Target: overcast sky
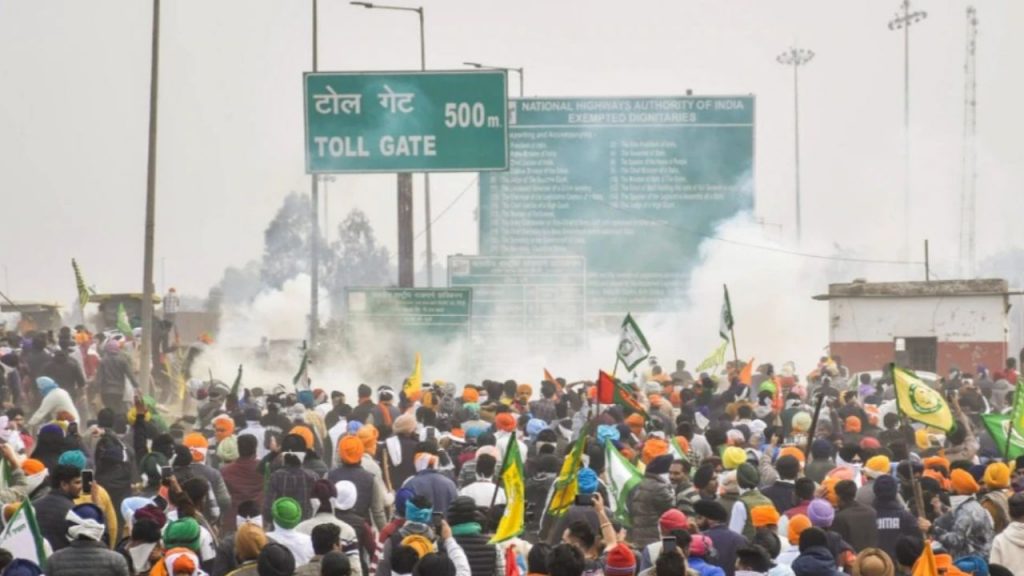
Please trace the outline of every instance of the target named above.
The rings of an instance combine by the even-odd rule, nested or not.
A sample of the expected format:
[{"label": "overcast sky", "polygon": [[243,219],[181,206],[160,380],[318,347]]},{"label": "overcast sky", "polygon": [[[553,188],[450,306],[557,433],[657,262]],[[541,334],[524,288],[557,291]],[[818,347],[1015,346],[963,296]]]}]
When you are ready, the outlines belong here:
[{"label": "overcast sky", "polygon": [[[880,259],[898,256],[901,201],[902,36],[886,29],[898,2],[676,0],[627,2],[567,0],[432,0],[426,4],[427,63],[433,69],[458,69],[465,60],[526,68],[527,96],[676,95],[693,88],[695,94],[755,94],[757,98],[756,207],[770,238],[792,223],[792,76],[774,57],[796,41],[818,55],[801,73],[806,251],[829,253],[837,244]],[[90,284],[102,291],[140,291],[146,168],[151,2],[142,0],[0,0],[0,190],[3,196],[0,241],[0,284],[14,299],[71,301],[75,291],[69,259],[77,257]],[[164,2],[161,52],[156,260],[156,286],[204,296],[226,267],[260,257],[263,230],[289,190],[309,190],[302,151],[302,72],[310,69],[310,0],[173,0]],[[914,5],[930,14],[912,33],[912,103],[915,242],[930,236],[938,269],[950,275],[956,268],[962,123],[965,1],[938,0]],[[982,257],[1004,246],[1024,244],[1019,215],[1024,207],[1024,164],[1021,57],[1024,52],[1024,2],[979,1],[979,251]],[[415,14],[358,9],[341,0],[320,0],[321,70],[413,70],[420,64]],[[329,185],[329,216],[337,222],[355,205],[367,211],[379,236],[393,251],[396,243],[394,176],[346,176]],[[440,255],[476,252],[475,190],[469,191],[436,225],[434,247]],[[433,182],[435,215],[472,184],[473,174],[437,176]],[[422,229],[420,178],[416,178],[416,231]],[[873,279],[892,273],[882,266]]]}]

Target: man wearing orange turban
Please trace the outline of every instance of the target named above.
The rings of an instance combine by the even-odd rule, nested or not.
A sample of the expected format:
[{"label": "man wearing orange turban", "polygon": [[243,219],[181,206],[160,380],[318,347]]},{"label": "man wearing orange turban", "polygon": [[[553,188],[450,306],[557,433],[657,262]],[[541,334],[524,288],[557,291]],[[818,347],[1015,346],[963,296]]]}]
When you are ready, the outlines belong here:
[{"label": "man wearing orange turban", "polygon": [[980,504],[975,495],[979,489],[979,485],[973,476],[965,470],[957,468],[951,472],[950,478],[953,494],[950,499],[950,511],[937,519],[932,526],[932,535],[954,559],[970,555],[977,555],[987,559],[995,533],[992,520],[987,511]]},{"label": "man wearing orange turban", "polygon": [[347,434],[341,438],[338,444],[338,454],[341,464],[328,473],[327,480],[331,485],[337,485],[338,482],[345,481],[351,482],[356,488],[357,497],[351,511],[364,519],[372,520],[373,525],[380,531],[388,522],[384,511],[385,501],[385,491],[381,482],[377,481],[372,473],[363,468],[362,462],[365,451],[364,441],[355,435]]}]

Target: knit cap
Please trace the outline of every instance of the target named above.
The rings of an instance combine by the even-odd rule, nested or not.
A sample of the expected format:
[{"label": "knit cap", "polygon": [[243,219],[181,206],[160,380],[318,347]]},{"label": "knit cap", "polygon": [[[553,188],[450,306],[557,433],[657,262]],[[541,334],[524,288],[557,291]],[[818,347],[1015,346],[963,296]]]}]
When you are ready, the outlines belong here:
[{"label": "knit cap", "polygon": [[827,528],[831,526],[833,522],[835,514],[835,510],[831,504],[826,500],[818,498],[811,501],[807,510],[807,515],[814,527]]},{"label": "knit cap", "polygon": [[675,508],[671,508],[663,513],[659,519],[659,530],[662,535],[666,535],[675,530],[686,530],[688,527],[688,519],[684,513]]},{"label": "knit cap", "polygon": [[450,504],[446,515],[447,520],[451,526],[480,521],[475,502],[471,497],[465,496],[459,496]]},{"label": "knit cap", "polygon": [[633,576],[636,570],[636,559],[631,549],[626,545],[622,543],[618,543],[608,551],[605,562],[604,573],[609,576]]},{"label": "knit cap", "polygon": [[272,506],[272,514],[274,523],[283,528],[288,529],[293,528],[301,522],[302,518],[302,510],[300,505],[295,499],[288,497],[282,497],[275,500]]}]

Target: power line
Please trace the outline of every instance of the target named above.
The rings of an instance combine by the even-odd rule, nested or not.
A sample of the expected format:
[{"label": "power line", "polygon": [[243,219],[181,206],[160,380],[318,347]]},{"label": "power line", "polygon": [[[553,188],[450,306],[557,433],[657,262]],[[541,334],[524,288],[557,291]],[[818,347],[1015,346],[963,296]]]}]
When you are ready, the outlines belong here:
[{"label": "power line", "polygon": [[[479,176],[477,176],[434,218],[430,222],[431,227],[439,221],[470,189],[477,184],[479,180]],[[422,229],[414,238],[414,240],[418,239],[426,233],[426,229]]]}]

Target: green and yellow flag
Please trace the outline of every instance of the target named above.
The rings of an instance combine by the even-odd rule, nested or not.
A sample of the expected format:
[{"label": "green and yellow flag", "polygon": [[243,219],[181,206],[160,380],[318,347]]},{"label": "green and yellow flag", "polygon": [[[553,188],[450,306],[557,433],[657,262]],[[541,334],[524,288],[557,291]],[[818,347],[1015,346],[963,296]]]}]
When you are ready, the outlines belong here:
[{"label": "green and yellow flag", "polygon": [[1015,390],[1013,406],[1010,414],[986,414],[981,416],[984,424],[995,442],[1001,453],[1009,459],[1014,459],[1024,454],[1024,379],[1019,379]]},{"label": "green and yellow flag", "polygon": [[893,372],[897,402],[900,413],[912,420],[943,431],[948,433],[954,429],[955,421],[950,409],[940,392],[930,387],[921,380],[911,371],[900,368],[893,365]]},{"label": "green and yellow flag", "polygon": [[413,372],[406,380],[403,387],[403,391],[407,399],[414,401],[419,398],[422,387],[422,376],[421,355],[418,351],[415,355],[415,362]]},{"label": "green and yellow flag", "polygon": [[76,282],[76,286],[80,308],[84,310],[85,307],[89,301],[90,297],[89,290],[87,288],[79,267],[74,257],[72,260],[72,265]]},{"label": "green and yellow flag", "polygon": [[126,311],[123,303],[119,303],[116,318],[116,329],[129,338],[132,336],[132,328]]},{"label": "green and yellow flag", "polygon": [[548,507],[547,513],[553,516],[559,516],[565,513],[574,502],[577,491],[577,475],[582,467],[582,455],[587,436],[587,428],[585,427],[570,454],[564,461],[559,474],[555,481],[554,488]]},{"label": "green and yellow flag", "polygon": [[696,373],[704,372],[709,370],[713,370],[719,366],[725,364],[725,356],[728,344],[729,344],[728,340],[725,340],[706,358],[694,369]]},{"label": "green and yellow flag", "polygon": [[506,507],[497,529],[488,544],[499,543],[521,535],[524,531],[525,517],[525,485],[524,468],[515,435],[513,434],[509,441],[504,460],[502,464],[501,473],[506,499]]}]

